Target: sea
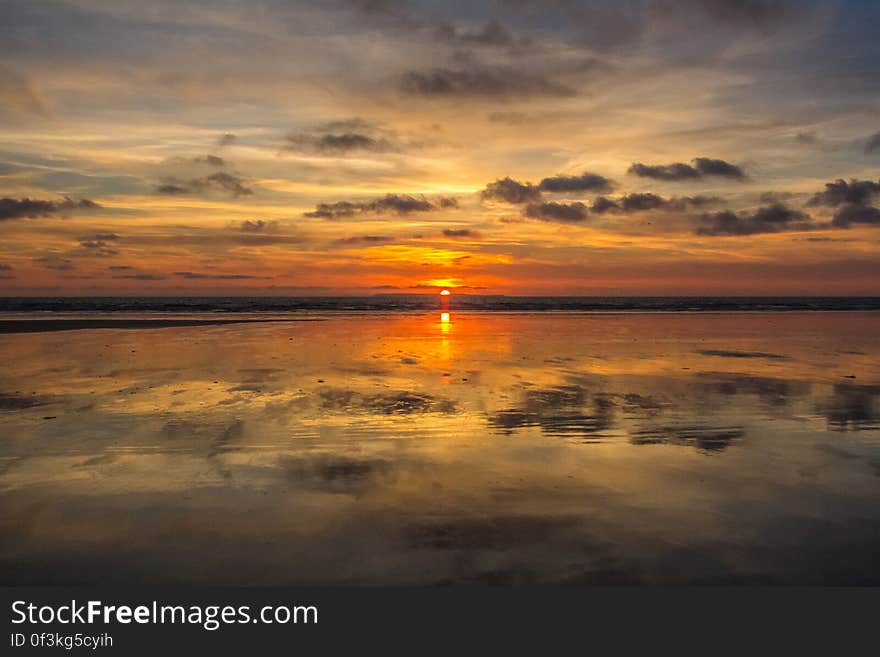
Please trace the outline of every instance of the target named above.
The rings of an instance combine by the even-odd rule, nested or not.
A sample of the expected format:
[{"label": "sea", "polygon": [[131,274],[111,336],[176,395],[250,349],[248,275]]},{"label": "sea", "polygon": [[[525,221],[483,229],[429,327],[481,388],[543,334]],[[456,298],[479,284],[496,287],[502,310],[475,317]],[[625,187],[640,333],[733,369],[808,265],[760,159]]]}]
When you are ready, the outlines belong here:
[{"label": "sea", "polygon": [[[235,296],[173,297],[0,297],[0,312],[20,313],[43,312],[112,312],[236,313],[317,311],[340,312],[428,312],[439,308],[439,296],[431,294],[384,294],[371,296],[245,297]],[[688,296],[520,296],[453,294],[451,308],[457,311],[504,312],[716,312],[739,311],[769,312],[782,311],[859,311],[880,310],[880,296],[867,297],[761,296],[738,297]]]}]

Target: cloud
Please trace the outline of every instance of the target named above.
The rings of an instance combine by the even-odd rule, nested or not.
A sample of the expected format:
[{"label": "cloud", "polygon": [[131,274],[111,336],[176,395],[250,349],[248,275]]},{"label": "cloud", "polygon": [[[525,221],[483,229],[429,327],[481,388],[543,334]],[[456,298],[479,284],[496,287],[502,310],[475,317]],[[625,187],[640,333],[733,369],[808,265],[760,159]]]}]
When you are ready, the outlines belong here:
[{"label": "cloud", "polygon": [[880,149],[880,130],[869,137],[866,142],[865,147],[865,153],[868,154]]},{"label": "cloud", "polygon": [[483,97],[498,98],[529,97],[566,97],[575,95],[574,90],[541,75],[502,66],[488,67],[474,66],[470,68],[453,69],[437,68],[426,71],[412,71],[405,74],[401,80],[400,87],[405,94],[429,98]]},{"label": "cloud", "polygon": [[4,66],[0,65],[0,104],[0,116],[13,117],[29,117],[37,116],[45,118],[50,114],[43,101],[35,91],[28,79],[9,69]]},{"label": "cloud", "polygon": [[703,11],[709,17],[720,23],[738,27],[747,27],[766,28],[779,26],[786,19],[793,15],[793,7],[789,2],[777,0],[689,0],[689,3],[682,3],[682,7],[690,4]]},{"label": "cloud", "polygon": [[603,176],[593,173],[585,172],[578,176],[569,176],[561,175],[545,178],[539,183],[538,187],[541,191],[550,192],[574,192],[578,191],[601,192],[608,192],[612,190],[614,185],[611,181]]},{"label": "cloud", "polygon": [[874,195],[880,194],[880,182],[852,179],[848,182],[841,178],[825,184],[825,190],[817,193],[807,202],[807,206],[826,206],[835,207],[843,204],[866,205]]},{"label": "cloud", "polygon": [[696,228],[695,234],[709,236],[723,236],[746,235],[765,233],[774,233],[795,230],[811,230],[817,228],[816,224],[811,223],[808,215],[801,211],[793,209],[780,203],[759,208],[751,213],[743,213],[737,214],[729,210],[712,213],[706,213],[699,218],[701,225]]},{"label": "cloud", "polygon": [[479,233],[473,230],[469,229],[443,229],[443,235],[447,237],[454,238],[468,238],[477,239],[481,236]]},{"label": "cloud", "polygon": [[605,212],[620,211],[621,207],[617,202],[612,199],[602,196],[595,199],[591,207],[592,211],[603,215]]},{"label": "cloud", "polygon": [[819,139],[818,135],[813,131],[803,131],[797,133],[794,138],[796,142],[806,145],[812,145],[818,143]]},{"label": "cloud", "polygon": [[566,223],[578,223],[586,220],[588,213],[586,205],[580,202],[569,203],[545,202],[543,203],[537,203],[528,205],[524,213],[528,217],[544,221]]},{"label": "cloud", "polygon": [[720,159],[715,159],[703,157],[698,157],[693,160],[697,170],[702,176],[713,176],[744,180],[746,177],[744,171],[738,166],[732,164]]},{"label": "cloud", "polygon": [[59,271],[69,271],[76,268],[72,261],[55,254],[35,258],[34,262],[40,264],[47,269]]},{"label": "cloud", "polygon": [[676,211],[680,212],[688,209],[704,207],[719,202],[719,198],[704,196],[692,196],[665,198],[653,193],[633,193],[614,199],[602,196],[596,198],[591,208],[593,212],[600,214],[608,212],[622,212],[627,213],[654,210]]},{"label": "cloud", "polygon": [[880,224],[880,209],[875,207],[850,203],[841,206],[837,209],[832,219],[832,223],[835,227],[844,228],[848,228],[854,223],[875,225]]},{"label": "cloud", "polygon": [[392,213],[402,215],[418,212],[427,212],[436,210],[440,208],[452,208],[457,207],[457,200],[450,197],[440,197],[432,202],[423,196],[416,196],[400,194],[388,194],[384,197],[368,202],[357,202],[341,201],[333,203],[319,203],[314,211],[305,213],[306,217],[333,219],[352,216],[365,213]]},{"label": "cloud", "polygon": [[354,132],[335,133],[328,133],[320,135],[308,134],[292,134],[287,136],[285,150],[313,151],[326,155],[340,155],[352,152],[389,152],[399,150],[397,146],[387,139],[374,137],[366,134]]},{"label": "cloud", "polygon": [[225,133],[217,139],[216,146],[219,148],[223,148],[229,146],[233,144],[237,141],[237,136],[232,133]]},{"label": "cloud", "polygon": [[193,163],[198,164],[204,164],[219,168],[225,167],[227,163],[224,159],[220,157],[215,155],[207,154],[208,155],[193,158]]},{"label": "cloud", "polygon": [[160,274],[146,273],[133,273],[129,274],[116,275],[111,278],[118,279],[126,279],[144,281],[155,281],[164,280],[166,277]]},{"label": "cloud", "polygon": [[339,244],[371,244],[388,242],[393,241],[393,238],[388,236],[372,235],[366,235],[362,236],[353,236],[339,240]]},{"label": "cloud", "polygon": [[239,225],[239,229],[244,232],[256,233],[259,232],[270,232],[278,229],[278,222],[274,220],[268,220],[258,219],[256,220],[248,220],[242,221]]},{"label": "cloud", "polygon": [[240,274],[216,274],[186,271],[172,272],[174,276],[192,280],[197,279],[230,280],[257,279],[267,279],[272,277],[268,277]]},{"label": "cloud", "polygon": [[379,153],[386,152],[398,152],[416,144],[411,141],[405,142],[395,133],[365,119],[355,118],[327,122],[308,130],[289,134],[286,138],[284,150],[316,153],[323,155],[338,156],[350,153],[367,152]]},{"label": "cloud", "polygon": [[0,279],[12,279],[16,277],[10,273],[13,269],[11,265],[0,263]]},{"label": "cloud", "polygon": [[746,179],[745,172],[739,167],[723,160],[703,157],[699,157],[692,160],[692,164],[686,164],[681,162],[664,165],[648,165],[640,163],[633,163],[627,172],[641,177],[667,181],[673,181],[696,180],[711,176],[733,179],[742,181]]},{"label": "cloud", "polygon": [[628,173],[643,177],[664,180],[678,181],[683,180],[700,178],[699,172],[693,167],[687,164],[681,163],[674,163],[666,165],[647,165],[640,163],[633,163],[628,170]]},{"label": "cloud", "polygon": [[485,189],[481,192],[481,197],[485,200],[495,200],[502,201],[513,204],[518,204],[539,201],[541,197],[540,189],[530,183],[522,183],[512,179],[508,176],[488,184]]},{"label": "cloud", "polygon": [[82,237],[78,238],[80,248],[86,250],[87,254],[70,254],[73,255],[88,255],[94,257],[110,257],[118,255],[118,251],[110,247],[109,242],[114,242],[120,238],[116,233],[100,233],[93,236]]},{"label": "cloud", "polygon": [[476,46],[506,48],[525,47],[532,43],[528,37],[515,35],[508,29],[496,20],[489,20],[481,28],[474,30],[459,29],[452,25],[446,24],[439,26],[435,33],[439,39],[452,41],[467,46]]},{"label": "cloud", "polygon": [[244,184],[244,179],[237,175],[221,171],[208,176],[182,181],[175,177],[167,177],[163,179],[161,184],[156,187],[157,193],[167,195],[176,195],[202,192],[210,189],[228,192],[236,198],[241,196],[252,195],[254,190]]},{"label": "cloud", "polygon": [[768,204],[781,203],[789,200],[795,195],[789,192],[780,192],[771,191],[762,193],[759,197],[760,202],[764,204]]},{"label": "cloud", "polygon": [[621,207],[625,212],[640,211],[655,209],[663,207],[667,202],[664,198],[652,193],[635,193],[624,196],[620,199],[619,203]]},{"label": "cloud", "polygon": [[88,199],[74,200],[65,196],[61,201],[31,199],[27,198],[20,199],[6,198],[0,198],[0,220],[9,220],[23,218],[34,218],[64,215],[79,210],[88,210],[102,207],[97,203]]}]

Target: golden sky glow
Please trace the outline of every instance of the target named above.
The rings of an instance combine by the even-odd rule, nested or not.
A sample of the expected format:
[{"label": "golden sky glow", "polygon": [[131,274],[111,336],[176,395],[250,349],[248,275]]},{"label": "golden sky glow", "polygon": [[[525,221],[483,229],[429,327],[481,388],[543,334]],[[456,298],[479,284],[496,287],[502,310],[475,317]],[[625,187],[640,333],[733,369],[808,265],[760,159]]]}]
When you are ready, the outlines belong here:
[{"label": "golden sky glow", "polygon": [[880,124],[875,72],[877,7],[867,3],[726,2],[714,0],[566,3],[282,2],[177,2],[107,3],[94,0],[3,2],[0,17],[0,295],[198,294],[355,294],[406,293],[447,286],[465,294],[875,294],[880,273]]}]

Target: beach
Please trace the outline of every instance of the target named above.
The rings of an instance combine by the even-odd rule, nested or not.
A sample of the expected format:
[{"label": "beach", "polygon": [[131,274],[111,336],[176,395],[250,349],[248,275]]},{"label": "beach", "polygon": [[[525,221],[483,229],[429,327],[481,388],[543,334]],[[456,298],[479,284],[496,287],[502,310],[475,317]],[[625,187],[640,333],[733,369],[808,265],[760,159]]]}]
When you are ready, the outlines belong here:
[{"label": "beach", "polygon": [[311,314],[306,317],[201,317],[10,319],[0,322],[0,577],[5,584],[420,585],[460,584],[880,584],[880,331],[880,312],[453,313],[445,323],[436,312]]}]

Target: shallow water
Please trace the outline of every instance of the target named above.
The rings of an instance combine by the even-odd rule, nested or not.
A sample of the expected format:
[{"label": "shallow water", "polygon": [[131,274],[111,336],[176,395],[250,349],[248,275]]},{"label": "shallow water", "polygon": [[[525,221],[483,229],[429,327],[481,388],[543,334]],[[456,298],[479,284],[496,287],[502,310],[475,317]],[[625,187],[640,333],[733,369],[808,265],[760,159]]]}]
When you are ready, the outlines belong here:
[{"label": "shallow water", "polygon": [[880,357],[880,312],[790,313],[456,314],[445,324],[436,314],[317,316],[318,321],[134,330],[111,329],[0,335],[0,579],[3,583],[438,584],[457,582],[518,583],[880,583]]}]

